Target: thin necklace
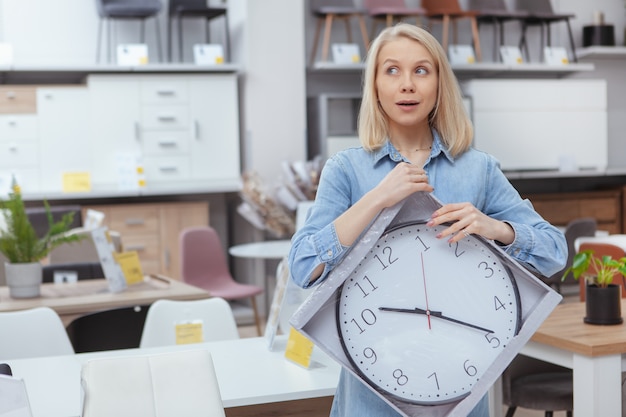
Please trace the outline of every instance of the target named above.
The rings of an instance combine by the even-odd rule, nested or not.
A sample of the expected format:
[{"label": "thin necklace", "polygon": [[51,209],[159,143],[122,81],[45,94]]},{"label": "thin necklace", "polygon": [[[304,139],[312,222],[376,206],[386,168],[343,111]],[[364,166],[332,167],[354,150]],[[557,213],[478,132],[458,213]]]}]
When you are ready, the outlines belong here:
[{"label": "thin necklace", "polygon": [[[408,150],[411,152],[426,151],[430,151],[432,149],[432,145],[425,148],[417,148],[412,150]],[[397,150],[400,152],[404,152],[404,150],[400,149]]]}]

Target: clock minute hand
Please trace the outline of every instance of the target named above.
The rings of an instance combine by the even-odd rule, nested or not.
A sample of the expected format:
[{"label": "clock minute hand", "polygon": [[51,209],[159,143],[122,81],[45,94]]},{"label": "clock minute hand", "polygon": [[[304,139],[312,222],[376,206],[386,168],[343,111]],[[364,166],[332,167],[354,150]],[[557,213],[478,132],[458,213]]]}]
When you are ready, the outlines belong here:
[{"label": "clock minute hand", "polygon": [[443,315],[443,313],[439,311],[428,311],[423,309],[417,308],[409,309],[386,307],[379,307],[379,310],[386,311],[406,313],[421,314],[428,315],[452,322],[466,326],[472,328],[490,333],[494,333],[494,331],[480,326],[469,323],[456,319]]}]

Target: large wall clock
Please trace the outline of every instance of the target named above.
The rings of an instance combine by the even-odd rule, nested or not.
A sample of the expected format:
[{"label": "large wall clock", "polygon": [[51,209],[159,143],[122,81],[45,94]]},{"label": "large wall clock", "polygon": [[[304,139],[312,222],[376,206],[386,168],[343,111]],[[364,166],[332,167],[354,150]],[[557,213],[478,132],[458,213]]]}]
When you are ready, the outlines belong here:
[{"label": "large wall clock", "polygon": [[441,204],[428,193],[416,193],[396,205],[381,212],[335,268],[307,299],[291,318],[291,324],[362,381],[400,413],[408,417],[425,416],[441,417],[466,416],[485,394],[543,321],[560,301],[562,297],[531,274],[492,242],[478,236],[469,236],[452,245],[435,236],[444,226],[428,227],[425,221]]},{"label": "large wall clock", "polygon": [[339,291],[336,306],[338,334],[346,355],[359,375],[378,390],[405,401],[420,404],[439,404],[458,400],[466,396],[495,359],[517,334],[521,324],[520,299],[516,283],[509,268],[490,245],[472,235],[453,245],[435,237],[445,226],[428,227],[423,223],[408,223],[387,230],[348,277]]}]

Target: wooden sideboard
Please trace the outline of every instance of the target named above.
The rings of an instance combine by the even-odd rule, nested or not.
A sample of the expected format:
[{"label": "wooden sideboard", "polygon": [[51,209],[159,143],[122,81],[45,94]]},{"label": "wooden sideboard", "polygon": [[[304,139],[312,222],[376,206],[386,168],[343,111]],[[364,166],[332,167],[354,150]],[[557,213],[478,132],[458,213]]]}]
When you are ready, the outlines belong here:
[{"label": "wooden sideboard", "polygon": [[180,268],[180,260],[178,244],[178,236],[181,230],[188,226],[209,225],[209,204],[205,202],[160,202],[154,203],[116,204],[91,206],[87,205],[83,207],[83,219],[88,208],[105,213],[104,224],[110,229],[120,233],[123,249],[127,251],[137,250],[144,274],[162,274],[179,280]]},{"label": "wooden sideboard", "polygon": [[626,199],[626,187],[613,189],[600,191],[578,192],[554,193],[524,194],[523,197],[528,198],[533,204],[536,210],[548,221],[557,226],[564,226],[573,219],[581,217],[594,217],[598,223],[598,230],[605,230],[612,234],[624,232]]}]

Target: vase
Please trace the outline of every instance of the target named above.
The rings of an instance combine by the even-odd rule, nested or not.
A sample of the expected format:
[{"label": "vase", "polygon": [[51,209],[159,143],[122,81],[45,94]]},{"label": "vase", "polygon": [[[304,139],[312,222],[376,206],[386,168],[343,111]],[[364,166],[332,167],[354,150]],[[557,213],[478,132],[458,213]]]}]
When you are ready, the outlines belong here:
[{"label": "vase", "polygon": [[586,315],[584,319],[584,323],[593,324],[607,325],[616,324],[620,324],[624,321],[621,315],[621,286],[613,284],[603,288],[595,285],[586,285]]},{"label": "vase", "polygon": [[6,283],[9,288],[9,294],[11,298],[34,298],[40,296],[40,289],[42,281],[42,266],[40,262],[22,263],[13,263],[5,262],[5,267]]}]

